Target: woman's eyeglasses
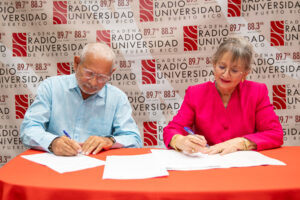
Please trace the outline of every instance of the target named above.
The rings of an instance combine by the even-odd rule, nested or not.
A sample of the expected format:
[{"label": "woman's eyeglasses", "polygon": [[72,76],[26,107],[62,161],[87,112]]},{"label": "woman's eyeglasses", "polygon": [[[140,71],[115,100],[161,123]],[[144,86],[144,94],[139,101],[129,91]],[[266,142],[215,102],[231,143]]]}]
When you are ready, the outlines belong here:
[{"label": "woman's eyeglasses", "polygon": [[243,73],[244,72],[234,68],[229,68],[222,65],[217,65],[216,68],[217,71],[218,69],[218,72],[222,73],[222,74],[226,72],[227,70],[229,71],[229,75],[232,77],[237,77]]}]

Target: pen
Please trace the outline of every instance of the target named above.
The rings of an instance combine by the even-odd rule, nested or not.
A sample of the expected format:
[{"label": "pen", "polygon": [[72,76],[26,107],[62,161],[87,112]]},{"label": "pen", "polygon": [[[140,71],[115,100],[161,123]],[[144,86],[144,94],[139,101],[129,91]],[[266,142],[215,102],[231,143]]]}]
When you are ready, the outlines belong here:
[{"label": "pen", "polygon": [[184,130],[190,134],[193,135],[195,135],[195,133],[188,127],[184,127]]},{"label": "pen", "polygon": [[67,137],[71,139],[70,135],[64,130],[63,131],[63,132]]},{"label": "pen", "polygon": [[[195,133],[188,127],[184,127],[184,130],[187,132],[191,135],[195,135]],[[209,147],[208,143],[207,145],[206,143],[206,147]]]}]

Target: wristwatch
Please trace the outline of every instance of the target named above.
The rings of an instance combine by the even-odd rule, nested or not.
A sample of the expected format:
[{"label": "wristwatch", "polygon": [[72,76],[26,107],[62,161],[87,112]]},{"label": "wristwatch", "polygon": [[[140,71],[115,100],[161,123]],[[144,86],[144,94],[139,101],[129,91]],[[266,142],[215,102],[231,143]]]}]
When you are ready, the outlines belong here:
[{"label": "wristwatch", "polygon": [[243,137],[243,142],[244,150],[250,150],[251,148],[251,143],[248,139],[244,138]]},{"label": "wristwatch", "polygon": [[52,146],[52,144],[54,140],[53,140],[48,147],[48,150],[52,153],[53,153]]},{"label": "wristwatch", "polygon": [[53,153],[52,146],[54,140],[60,137],[57,137],[53,139],[48,147],[48,150],[52,153]]},{"label": "wristwatch", "polygon": [[105,137],[110,139],[113,143],[114,145],[116,142],[116,141],[114,137],[115,136],[105,136]]}]

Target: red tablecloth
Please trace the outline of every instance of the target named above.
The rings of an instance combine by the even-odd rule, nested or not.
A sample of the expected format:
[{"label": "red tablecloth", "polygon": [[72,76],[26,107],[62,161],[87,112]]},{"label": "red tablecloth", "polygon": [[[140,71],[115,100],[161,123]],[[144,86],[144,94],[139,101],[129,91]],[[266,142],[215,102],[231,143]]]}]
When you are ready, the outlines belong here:
[{"label": "red tablecloth", "polygon": [[[137,199],[170,199],[174,200],[179,199],[207,199],[211,200],[220,199],[240,200],[281,199],[287,200],[294,199],[300,199],[300,147],[284,147],[276,149],[261,151],[263,154],[285,162],[288,166],[263,166],[239,168],[201,170],[193,171],[169,171],[169,176],[142,180],[102,180],[104,166],[79,171],[60,174],[44,166],[32,162],[17,156],[0,169],[0,200],[21,200],[25,199],[34,200],[64,200],[68,199],[77,200],[116,199],[120,200]],[[150,149],[116,149],[103,152],[93,157],[105,160],[107,155],[132,155],[150,153]],[[42,152],[33,150],[28,150],[21,155],[33,154]]]}]

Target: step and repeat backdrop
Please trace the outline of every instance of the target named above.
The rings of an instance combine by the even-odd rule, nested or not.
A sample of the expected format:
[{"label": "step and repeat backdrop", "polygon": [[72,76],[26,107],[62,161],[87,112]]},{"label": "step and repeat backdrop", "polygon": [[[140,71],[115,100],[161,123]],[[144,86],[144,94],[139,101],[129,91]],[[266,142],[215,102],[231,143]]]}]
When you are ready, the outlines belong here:
[{"label": "step and repeat backdrop", "polygon": [[211,62],[211,57],[219,44],[231,36],[245,36],[253,45],[255,51],[251,74],[248,75],[248,80],[262,82],[267,84],[271,101],[284,129],[284,145],[300,145],[300,2],[296,0],[182,0],[71,0],[67,1],[27,0],[1,0],[0,5],[0,143],[0,166],[2,166],[15,156],[26,150],[20,139],[20,125],[27,109],[34,100],[37,88],[42,81],[49,77],[73,73],[73,57],[79,54],[85,44],[91,42],[106,42],[118,56],[115,65],[119,68],[112,76],[110,83],[121,89],[127,94],[144,143],[144,147],[164,147],[162,136],[163,129],[180,108],[187,86],[214,80]]}]

